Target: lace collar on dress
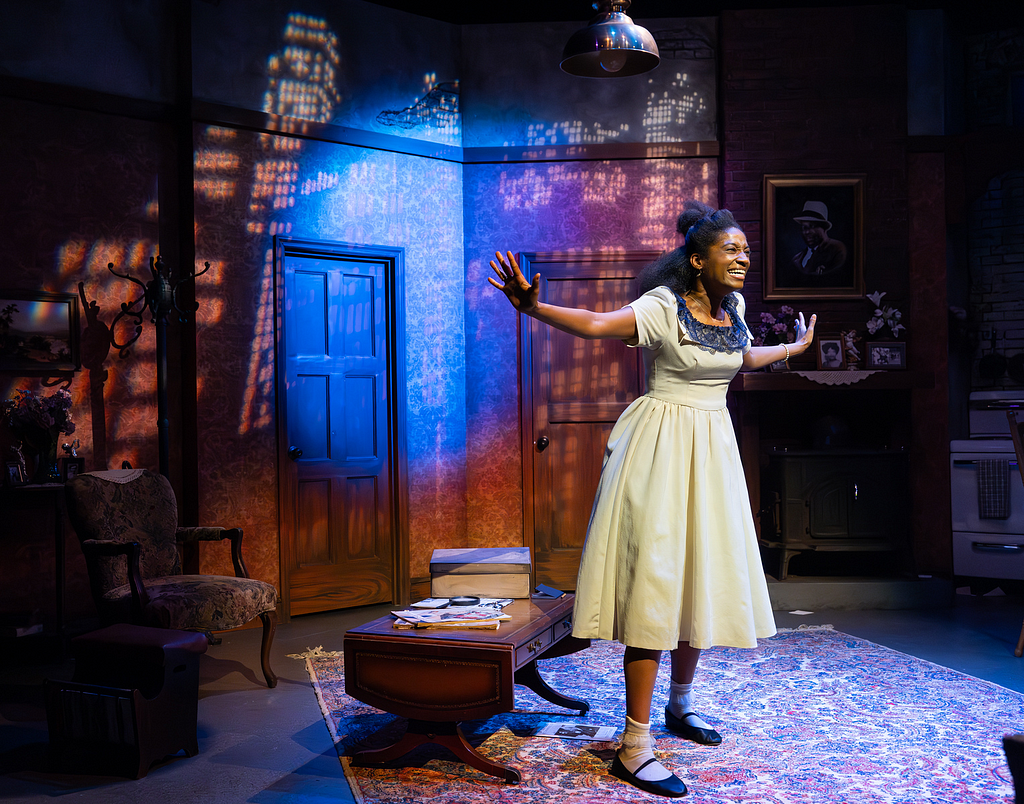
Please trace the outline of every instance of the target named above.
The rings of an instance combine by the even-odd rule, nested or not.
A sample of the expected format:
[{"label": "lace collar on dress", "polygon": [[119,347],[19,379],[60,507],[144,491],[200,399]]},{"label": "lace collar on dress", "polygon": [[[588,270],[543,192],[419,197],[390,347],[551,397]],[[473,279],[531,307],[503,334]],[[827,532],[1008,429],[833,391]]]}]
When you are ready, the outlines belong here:
[{"label": "lace collar on dress", "polygon": [[689,310],[683,297],[675,293],[678,304],[678,317],[683,327],[697,346],[705,351],[731,353],[743,350],[749,341],[748,331],[737,310],[737,297],[733,294],[727,295],[722,302],[722,306],[733,323],[729,326],[719,326],[706,324],[696,319]]}]

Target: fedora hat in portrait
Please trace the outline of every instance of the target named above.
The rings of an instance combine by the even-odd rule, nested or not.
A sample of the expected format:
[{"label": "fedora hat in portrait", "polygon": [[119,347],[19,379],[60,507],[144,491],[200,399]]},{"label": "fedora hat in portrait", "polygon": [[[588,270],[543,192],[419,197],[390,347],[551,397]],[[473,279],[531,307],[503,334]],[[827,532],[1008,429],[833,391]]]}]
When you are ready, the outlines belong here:
[{"label": "fedora hat in portrait", "polygon": [[821,202],[815,201],[807,201],[804,205],[801,214],[792,219],[797,222],[808,222],[820,224],[827,231],[832,227],[832,223],[828,219],[828,214],[827,205]]}]

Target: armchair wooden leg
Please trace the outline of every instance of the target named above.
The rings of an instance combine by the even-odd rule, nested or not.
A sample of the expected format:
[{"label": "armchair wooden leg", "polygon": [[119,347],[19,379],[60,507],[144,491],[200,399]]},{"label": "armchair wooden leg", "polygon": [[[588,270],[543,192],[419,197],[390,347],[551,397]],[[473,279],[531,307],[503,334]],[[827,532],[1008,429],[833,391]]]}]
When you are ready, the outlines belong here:
[{"label": "armchair wooden leg", "polygon": [[1017,643],[1014,653],[1015,657],[1021,657],[1024,653],[1024,624],[1022,627]]},{"label": "armchair wooden leg", "polygon": [[261,654],[261,665],[269,688],[275,688],[279,680],[271,668],[270,659],[271,648],[274,637],[276,631],[277,619],[276,611],[270,611],[259,615],[263,625],[263,632]]}]

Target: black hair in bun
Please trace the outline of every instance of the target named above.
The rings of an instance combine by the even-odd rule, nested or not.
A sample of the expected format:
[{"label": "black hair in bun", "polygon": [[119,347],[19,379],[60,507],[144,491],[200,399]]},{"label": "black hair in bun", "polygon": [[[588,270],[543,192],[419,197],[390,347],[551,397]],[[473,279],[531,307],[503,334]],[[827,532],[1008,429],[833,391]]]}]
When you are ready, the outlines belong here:
[{"label": "black hair in bun", "polygon": [[694,254],[706,256],[711,247],[717,243],[722,233],[731,228],[740,228],[729,210],[717,210],[697,200],[688,200],[677,219],[676,229],[685,237],[684,245],[665,254],[644,268],[638,277],[640,294],[645,293],[657,287],[664,285],[681,295],[692,289],[696,279],[696,273],[689,258]]}]

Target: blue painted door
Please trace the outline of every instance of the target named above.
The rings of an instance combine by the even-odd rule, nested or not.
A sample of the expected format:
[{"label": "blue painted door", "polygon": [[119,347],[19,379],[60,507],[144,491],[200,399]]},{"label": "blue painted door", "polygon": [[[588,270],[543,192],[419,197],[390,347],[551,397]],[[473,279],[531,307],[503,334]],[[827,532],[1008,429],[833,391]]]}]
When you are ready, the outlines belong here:
[{"label": "blue painted door", "polygon": [[282,413],[286,455],[282,460],[282,581],[289,616],[393,600],[394,526],[392,508],[389,402],[389,333],[387,285],[391,275],[389,261],[352,254],[335,254],[286,247],[282,252],[278,354],[279,390],[278,411]]}]

